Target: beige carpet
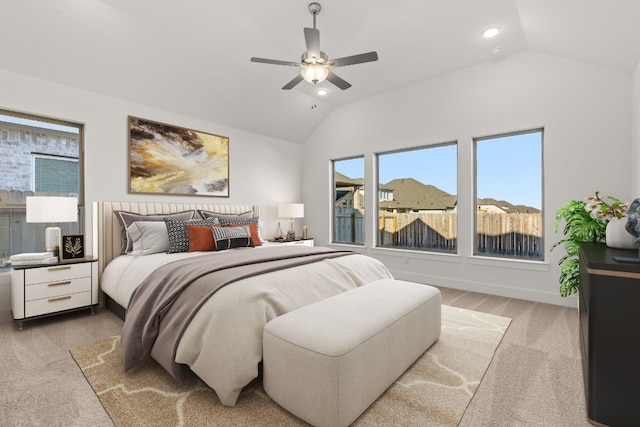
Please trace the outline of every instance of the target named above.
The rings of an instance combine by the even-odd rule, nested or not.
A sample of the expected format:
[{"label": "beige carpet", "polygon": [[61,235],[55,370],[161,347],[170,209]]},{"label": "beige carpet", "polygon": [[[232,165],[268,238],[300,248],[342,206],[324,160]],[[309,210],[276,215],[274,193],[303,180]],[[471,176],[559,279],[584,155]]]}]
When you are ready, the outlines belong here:
[{"label": "beige carpet", "polygon": [[[259,379],[245,387],[235,407],[225,407],[220,404],[214,392],[194,376],[179,384],[154,362],[150,361],[125,375],[123,371],[119,335],[72,348],[71,353],[116,426],[201,426],[206,425],[229,426],[307,425],[281,408],[264,393]],[[355,421],[354,426],[406,425],[457,426],[479,385],[511,320],[508,318],[442,305],[442,333],[440,339],[367,410]]]}]

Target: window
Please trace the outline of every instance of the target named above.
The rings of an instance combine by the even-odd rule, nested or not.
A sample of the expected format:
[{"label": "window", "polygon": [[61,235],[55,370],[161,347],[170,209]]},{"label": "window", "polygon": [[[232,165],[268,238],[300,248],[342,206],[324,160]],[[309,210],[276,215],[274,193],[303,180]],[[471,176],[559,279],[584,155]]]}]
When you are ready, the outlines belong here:
[{"label": "window", "polygon": [[7,261],[10,255],[18,253],[44,251],[44,231],[47,224],[25,223],[25,205],[26,197],[36,194],[40,196],[52,195],[78,197],[79,207],[79,222],[75,223],[57,224],[64,234],[84,232],[83,217],[84,219],[82,171],[82,125],[1,110],[0,111],[0,261],[0,268],[8,265]]},{"label": "window", "polygon": [[334,195],[333,206],[333,235],[332,242],[337,243],[347,243],[363,245],[365,240],[364,219],[365,208],[364,203],[364,157],[353,158],[333,161],[333,190]]},{"label": "window", "polygon": [[542,163],[543,129],[475,139],[476,207],[475,236],[474,255],[492,256],[535,260],[543,260],[542,207]]},{"label": "window", "polygon": [[457,143],[448,143],[407,150],[378,154],[378,195],[379,227],[378,246],[383,247],[456,253],[457,246]]}]

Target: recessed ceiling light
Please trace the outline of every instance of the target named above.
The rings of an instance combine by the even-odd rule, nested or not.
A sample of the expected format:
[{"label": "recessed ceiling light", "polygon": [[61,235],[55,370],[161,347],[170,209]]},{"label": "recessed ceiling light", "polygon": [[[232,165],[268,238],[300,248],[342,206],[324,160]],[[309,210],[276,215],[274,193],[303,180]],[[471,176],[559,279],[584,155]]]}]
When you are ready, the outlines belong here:
[{"label": "recessed ceiling light", "polygon": [[497,27],[493,27],[488,29],[483,32],[483,37],[487,38],[491,38],[495,36],[499,33],[500,29]]},{"label": "recessed ceiling light", "polygon": [[328,91],[327,89],[323,88],[317,88],[316,90],[316,94],[319,96],[323,96],[327,95]]}]

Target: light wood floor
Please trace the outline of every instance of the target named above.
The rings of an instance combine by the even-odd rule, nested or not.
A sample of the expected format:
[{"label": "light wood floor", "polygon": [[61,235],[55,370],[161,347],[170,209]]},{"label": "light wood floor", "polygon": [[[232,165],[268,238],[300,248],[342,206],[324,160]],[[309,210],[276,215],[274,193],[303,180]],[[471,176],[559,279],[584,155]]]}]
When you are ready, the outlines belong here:
[{"label": "light wood floor", "polygon": [[[478,390],[461,421],[462,426],[587,426],[578,337],[578,312],[574,309],[448,289],[441,289],[444,304],[505,316],[513,320]],[[18,331],[12,322],[0,323],[0,426],[109,426],[113,425],[68,351],[72,347],[108,336],[120,334],[123,322],[108,311],[100,310],[92,317],[88,310],[24,323],[24,331]]]}]

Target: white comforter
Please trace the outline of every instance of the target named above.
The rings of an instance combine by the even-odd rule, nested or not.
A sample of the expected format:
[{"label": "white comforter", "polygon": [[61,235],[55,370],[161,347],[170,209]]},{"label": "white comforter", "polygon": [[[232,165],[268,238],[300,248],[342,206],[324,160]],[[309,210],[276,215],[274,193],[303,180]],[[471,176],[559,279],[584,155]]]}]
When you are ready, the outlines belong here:
[{"label": "white comforter", "polygon": [[[223,404],[229,406],[234,406],[242,388],[258,376],[258,365],[262,358],[262,329],[268,321],[282,314],[364,284],[383,278],[392,278],[391,274],[381,262],[363,255],[350,255],[248,278],[222,288],[200,309],[183,335],[176,354],[176,362],[185,364],[214,390]],[[126,309],[134,288],[155,268],[173,260],[190,256],[199,256],[195,253],[157,254],[142,256],[121,256],[113,260],[103,272],[101,283],[102,290]]]}]

